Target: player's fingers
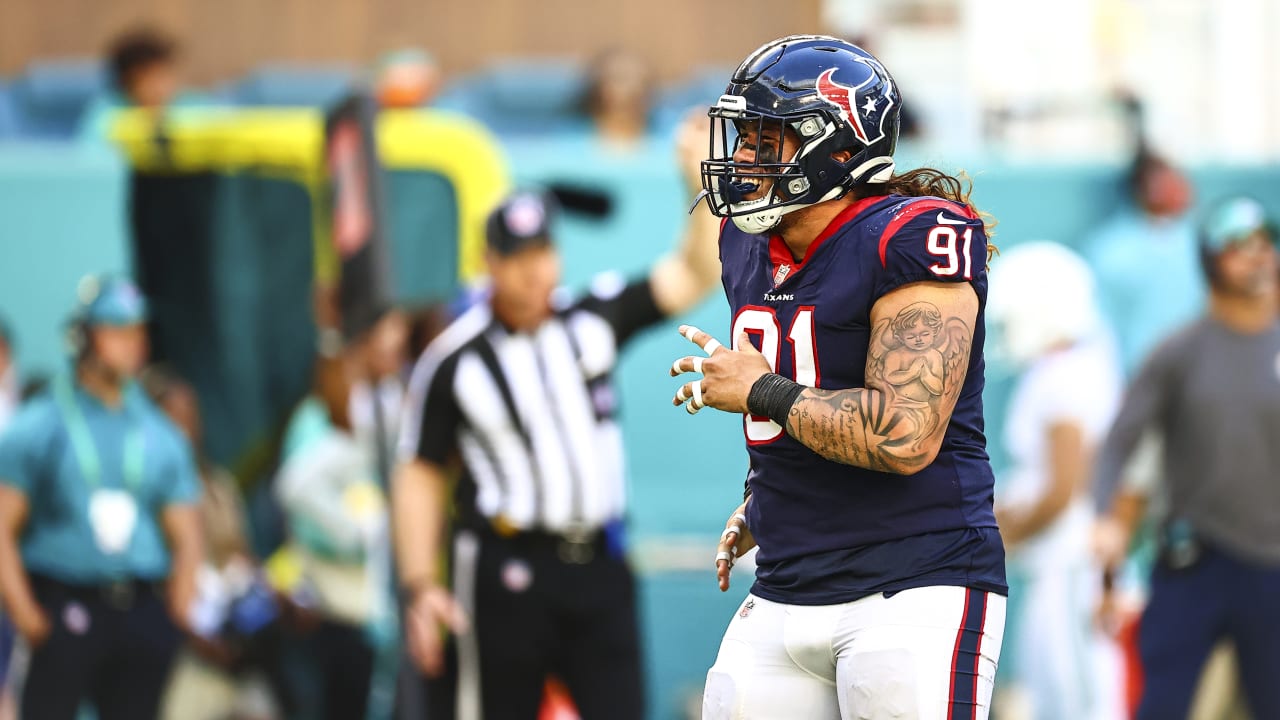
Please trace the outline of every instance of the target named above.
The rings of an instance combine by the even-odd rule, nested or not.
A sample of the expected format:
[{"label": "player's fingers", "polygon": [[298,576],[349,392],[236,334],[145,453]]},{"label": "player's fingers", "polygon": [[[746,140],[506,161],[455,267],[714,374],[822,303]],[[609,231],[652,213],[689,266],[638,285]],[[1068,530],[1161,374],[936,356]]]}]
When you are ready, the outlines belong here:
[{"label": "player's fingers", "polygon": [[731,565],[725,561],[717,561],[717,577],[719,589],[723,592],[727,591],[730,585]]},{"label": "player's fingers", "polygon": [[741,535],[746,528],[746,516],[739,512],[731,516],[726,523],[725,529],[725,533],[734,532]]},{"label": "player's fingers", "polygon": [[699,373],[703,373],[703,364],[707,358],[699,356],[686,356],[675,361],[672,366],[671,375],[674,376],[690,372]]},{"label": "player's fingers", "polygon": [[680,333],[687,339],[702,348],[705,353],[710,356],[723,347],[721,343],[713,337],[694,326],[688,325],[681,325],[679,328]]},{"label": "player's fingers", "polygon": [[433,594],[430,599],[435,617],[454,634],[462,634],[468,631],[469,619],[459,603],[448,593],[441,592]]},{"label": "player's fingers", "polygon": [[434,678],[440,674],[443,668],[443,647],[438,631],[431,620],[412,614],[408,619],[407,637],[410,654],[423,673]]},{"label": "player's fingers", "polygon": [[685,383],[679,387],[673,399],[673,406],[678,406],[687,402],[690,396],[689,383]]},{"label": "player's fingers", "polygon": [[744,331],[739,334],[736,343],[736,349],[738,352],[742,352],[750,354],[760,354],[753,343],[751,342],[750,335]]},{"label": "player's fingers", "polygon": [[673,399],[673,406],[679,406],[687,402],[686,410],[691,414],[694,414],[705,406],[703,398],[702,380],[686,383],[679,388]]}]

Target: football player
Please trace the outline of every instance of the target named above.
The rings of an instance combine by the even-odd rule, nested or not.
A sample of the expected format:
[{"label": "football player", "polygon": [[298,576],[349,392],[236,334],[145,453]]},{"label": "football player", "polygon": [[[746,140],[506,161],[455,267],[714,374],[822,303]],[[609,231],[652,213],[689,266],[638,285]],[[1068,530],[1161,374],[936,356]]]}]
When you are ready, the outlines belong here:
[{"label": "football player", "polygon": [[677,359],[671,372],[703,374],[680,388],[673,402],[693,413],[706,406],[742,414],[751,463],[746,498],[727,523],[715,561],[721,589],[726,591],[734,558],[758,544],[756,583],[731,621],[706,683],[703,718],[986,718],[1001,643],[1006,593],[1003,546],[993,512],[993,478],[983,435],[984,325],[988,248],[985,227],[960,180],[927,167],[895,175],[894,158],[902,96],[888,71],[874,56],[838,38],[803,35],[767,42],[744,60],[712,109],[712,157],[703,163],[703,195],[722,223],[720,246],[724,285],[733,314],[730,346],[691,326],[679,330],[708,355]]}]

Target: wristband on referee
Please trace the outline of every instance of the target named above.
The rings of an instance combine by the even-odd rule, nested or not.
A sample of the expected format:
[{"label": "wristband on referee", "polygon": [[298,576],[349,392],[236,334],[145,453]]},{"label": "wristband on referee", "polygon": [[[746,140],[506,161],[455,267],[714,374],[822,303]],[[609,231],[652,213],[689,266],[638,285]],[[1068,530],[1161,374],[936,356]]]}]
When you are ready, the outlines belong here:
[{"label": "wristband on referee", "polygon": [[750,390],[747,400],[748,411],[754,415],[767,417],[785,428],[790,410],[805,387],[776,373],[766,373],[755,381]]}]

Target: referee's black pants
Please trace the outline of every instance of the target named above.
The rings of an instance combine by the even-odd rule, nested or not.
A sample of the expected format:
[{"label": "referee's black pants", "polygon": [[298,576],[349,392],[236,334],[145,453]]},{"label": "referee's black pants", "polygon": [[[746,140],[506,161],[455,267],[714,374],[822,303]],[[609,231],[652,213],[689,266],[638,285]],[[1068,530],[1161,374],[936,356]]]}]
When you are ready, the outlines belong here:
[{"label": "referee's black pants", "polygon": [[154,584],[136,581],[104,586],[74,586],[34,575],[31,580],[35,596],[50,622],[51,632],[44,642],[32,651],[21,700],[21,717],[28,720],[74,720],[82,701],[90,700],[100,720],[144,720],[157,717],[161,698],[180,642],[180,634],[167,615],[164,603]]},{"label": "referee's black pants", "polygon": [[[467,693],[478,694],[484,720],[529,720],[537,717],[547,677],[552,674],[565,684],[583,720],[640,720],[644,717],[643,682],[638,639],[635,582],[625,559],[610,551],[602,535],[583,545],[569,545],[556,536],[528,533],[506,538],[487,532],[470,536],[478,539],[478,552],[469,558],[460,541],[455,547],[455,592],[472,613],[473,633],[458,639],[458,700],[461,708]],[[473,589],[472,603],[466,596]]]}]

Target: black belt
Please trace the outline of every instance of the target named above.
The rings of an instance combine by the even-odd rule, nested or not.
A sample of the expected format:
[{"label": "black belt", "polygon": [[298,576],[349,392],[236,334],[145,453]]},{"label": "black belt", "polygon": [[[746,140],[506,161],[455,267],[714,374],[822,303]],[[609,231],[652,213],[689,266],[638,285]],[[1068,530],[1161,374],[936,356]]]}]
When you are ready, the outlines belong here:
[{"label": "black belt", "polygon": [[159,595],[161,591],[160,582],[130,578],[125,578],[92,584],[69,583],[43,576],[31,575],[30,580],[35,590],[50,590],[65,597],[82,602],[100,602],[113,609],[120,610],[129,610],[134,606],[138,598],[147,593]]},{"label": "black belt", "polygon": [[513,529],[498,523],[488,523],[483,521],[472,527],[484,537],[494,540],[532,549],[536,548],[554,550],[561,561],[567,564],[583,565],[588,564],[595,558],[597,553],[607,552],[607,541],[603,532],[597,528],[585,529],[572,531],[522,530]]}]

